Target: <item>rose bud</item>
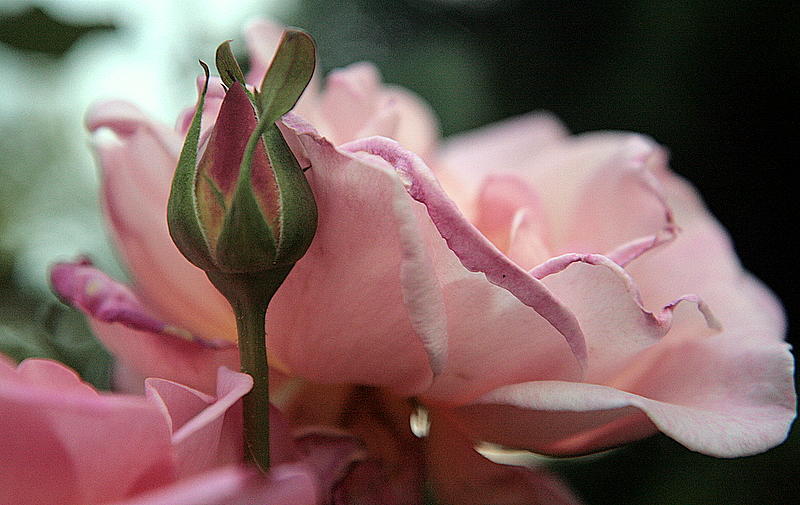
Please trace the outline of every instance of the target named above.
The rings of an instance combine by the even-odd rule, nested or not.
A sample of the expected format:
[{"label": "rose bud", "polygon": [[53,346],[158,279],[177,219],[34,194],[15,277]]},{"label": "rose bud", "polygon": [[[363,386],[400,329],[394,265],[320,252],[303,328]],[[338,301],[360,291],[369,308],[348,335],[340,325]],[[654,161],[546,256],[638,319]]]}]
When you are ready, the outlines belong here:
[{"label": "rose bud", "polygon": [[303,172],[274,122],[295,105],[310,79],[314,69],[314,45],[309,36],[299,31],[287,31],[259,90],[253,94],[245,88],[243,75],[226,42],[217,51],[217,63],[222,79],[227,88],[217,118],[198,163],[200,126],[208,84],[208,67],[201,62],[206,73],[206,83],[202,92],[178,162],[168,205],[168,223],[171,236],[182,253],[194,264],[209,274],[248,274],[272,271],[279,276],[304,255],[316,231],[317,211],[312,192]]}]

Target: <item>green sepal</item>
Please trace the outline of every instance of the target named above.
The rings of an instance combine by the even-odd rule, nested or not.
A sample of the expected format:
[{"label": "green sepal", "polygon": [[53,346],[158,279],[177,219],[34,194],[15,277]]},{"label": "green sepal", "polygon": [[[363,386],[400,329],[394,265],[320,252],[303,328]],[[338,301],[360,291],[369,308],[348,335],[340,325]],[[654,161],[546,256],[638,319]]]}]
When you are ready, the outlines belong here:
[{"label": "green sepal", "polygon": [[295,263],[305,254],[313,239],[317,228],[318,212],[313,193],[304,172],[297,161],[276,124],[270,124],[263,137],[279,189],[281,210],[280,219],[281,231],[275,259],[276,263]]},{"label": "green sepal", "polygon": [[223,82],[228,89],[234,82],[238,82],[244,86],[246,83],[244,75],[230,47],[231,40],[227,40],[219,45],[216,51],[216,55],[215,60],[217,69]]},{"label": "green sepal", "polygon": [[309,34],[297,29],[289,29],[284,32],[271,64],[262,81],[257,97],[257,103],[261,117],[266,117],[268,122],[272,123],[291,110],[297,102],[313,76],[316,59],[315,43]]},{"label": "green sepal", "polygon": [[197,206],[195,192],[195,182],[197,171],[197,155],[202,116],[210,73],[208,67],[204,62],[200,61],[205,74],[205,83],[202,91],[180,155],[173,179],[167,209],[167,219],[170,236],[182,254],[194,265],[206,271],[215,269],[214,263],[207,240],[197,215]]}]

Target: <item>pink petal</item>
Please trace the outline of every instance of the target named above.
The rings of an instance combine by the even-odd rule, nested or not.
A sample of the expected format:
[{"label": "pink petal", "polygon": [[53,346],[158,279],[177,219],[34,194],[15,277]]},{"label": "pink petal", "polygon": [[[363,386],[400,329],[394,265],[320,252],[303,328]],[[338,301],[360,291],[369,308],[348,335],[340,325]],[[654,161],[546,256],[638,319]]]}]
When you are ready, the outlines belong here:
[{"label": "pink petal", "polygon": [[[338,151],[296,116],[288,115],[283,121],[297,133],[314,168],[309,173],[321,215],[318,234],[307,256],[300,262],[275,298],[276,307],[270,317],[272,349],[299,374],[329,383],[332,365],[349,366],[347,382],[388,383],[402,394],[427,385],[423,382],[411,385],[408,374],[387,380],[387,373],[401,371],[420,358],[406,359],[390,367],[386,363],[418,347],[402,344],[398,351],[386,349],[399,343],[396,335],[408,335],[412,343],[419,339],[425,347],[434,373],[443,370],[437,378],[436,396],[451,401],[467,401],[502,384],[519,381],[521,377],[540,378],[544,376],[575,377],[581,372],[565,341],[549,322],[504,288],[493,285],[483,275],[470,273],[442,240],[442,233],[431,223],[431,214],[440,219],[442,206],[431,209],[441,201],[449,213],[441,224],[465,233],[466,239],[456,244],[467,259],[472,252],[489,256],[488,262],[501,263],[490,275],[520,292],[531,285],[533,293],[522,293],[530,300],[540,288],[537,281],[497,253],[452,207],[447,207],[447,199],[428,198],[428,208],[413,202],[402,182],[411,170],[428,171],[418,160],[409,165],[413,156],[386,138],[343,145]],[[307,309],[326,314],[292,322],[325,321],[329,328],[277,331],[282,314],[291,313],[288,305],[281,311],[282,295],[291,300],[306,299],[307,286],[316,286]],[[413,334],[389,319],[387,307],[405,308],[413,317]],[[457,361],[448,360],[446,368],[440,368],[444,337],[458,339]],[[302,334],[307,345],[296,350],[296,358],[283,354],[286,343],[281,334]],[[369,339],[354,338],[358,333],[340,323],[363,320],[364,329],[374,325],[386,330],[373,331]],[[436,183],[431,176],[420,177],[415,189],[433,187]],[[331,346],[337,350],[314,358],[307,350]],[[370,274],[370,279],[355,279],[347,273],[356,270]],[[475,313],[486,312],[486,306],[494,308],[485,318],[474,318]],[[501,349],[487,360],[485,348]],[[516,285],[501,279],[507,267],[509,280],[517,279]],[[352,355],[359,355],[361,367],[356,370]],[[374,374],[367,380],[352,380],[367,373]],[[556,312],[569,319],[567,312],[556,307]],[[340,279],[352,279],[353,283],[345,286]],[[332,310],[341,299],[349,302]],[[322,286],[339,291],[323,293]],[[521,346],[530,352],[523,355],[516,346]],[[369,234],[372,240],[365,242],[361,237]],[[350,353],[340,351],[343,342]],[[452,232],[447,238],[462,239]],[[399,390],[393,380],[403,381]],[[468,249],[477,241],[477,251]],[[405,251],[402,262],[397,251]],[[377,340],[381,346],[367,345]],[[498,339],[510,345],[497,345]],[[358,244],[358,253],[351,245]]]},{"label": "pink petal", "polygon": [[[104,204],[117,245],[134,280],[136,291],[146,305],[160,317],[206,338],[235,340],[235,325],[232,313],[224,298],[213,288],[203,272],[186,261],[171,241],[166,224],[166,205],[181,139],[178,134],[150,121],[132,105],[116,102],[96,104],[87,116],[87,125],[95,134],[94,145],[102,171]],[[108,127],[116,135],[116,139],[110,139],[98,132]]]},{"label": "pink petal", "polygon": [[657,314],[651,313],[642,307],[638,290],[632,278],[618,265],[609,258],[599,255],[568,254],[550,259],[530,272],[537,278],[542,279],[551,291],[576,314],[586,337],[589,351],[589,364],[584,380],[588,382],[599,382],[619,371],[634,359],[637,353],[658,342],[671,328],[673,310],[682,301],[693,301],[711,329],[720,330],[719,324],[704,302],[695,296],[687,295],[670,303]]},{"label": "pink petal", "polygon": [[319,505],[312,473],[306,466],[293,464],[274,467],[267,478],[256,475],[251,470],[238,467],[227,467],[198,475],[152,492],[142,494],[134,498],[107,505],[207,505],[211,503],[217,505]]},{"label": "pink petal", "polygon": [[330,131],[324,132],[331,140],[336,145],[355,139],[360,138],[359,133],[377,113],[381,88],[381,80],[378,71],[371,63],[357,63],[346,68],[333,71],[327,77],[325,90],[321,97],[321,110]]},{"label": "pink petal", "polygon": [[444,505],[577,505],[581,503],[559,478],[543,468],[513,466],[495,463],[480,455],[474,448],[475,443],[458,431],[457,427],[447,420],[445,416],[435,416],[432,420],[431,428],[428,438],[428,467],[438,502]]},{"label": "pink petal", "polygon": [[424,210],[412,204],[394,171],[362,161],[351,155],[338,152],[324,139],[302,137],[301,141],[314,166],[307,174],[314,191],[319,213],[319,223],[316,237],[305,257],[301,259],[273,300],[268,319],[269,349],[296,374],[322,383],[347,382],[384,385],[406,394],[428,387],[433,374],[441,371],[446,359],[445,323],[441,294],[419,219],[424,218]]},{"label": "pink petal", "polygon": [[0,363],[0,428],[0,454],[0,502],[18,505],[49,503],[98,503],[123,497],[171,482],[174,478],[167,426],[158,410],[141,398],[97,395],[88,385],[81,385],[74,372],[56,363],[42,360],[27,360],[15,371],[5,363]]},{"label": "pink petal", "polygon": [[785,344],[756,342],[733,339],[732,335],[719,334],[700,339],[666,339],[642,353],[635,367],[613,381],[613,386],[546,381],[507,386],[482,397],[473,405],[459,408],[459,418],[475,437],[508,446],[558,454],[578,454],[602,449],[638,439],[660,430],[692,450],[719,457],[736,457],[762,452],[782,442],[795,415],[795,396],[793,382],[793,360]]},{"label": "pink petal", "polygon": [[238,350],[230,344],[219,345],[195,338],[186,331],[167,324],[151,315],[127,287],[114,281],[85,260],[74,263],[63,263],[55,265],[51,272],[51,281],[54,290],[64,301],[73,305],[88,315],[96,335],[113,354],[141,375],[169,378],[205,391],[213,391],[216,370],[221,364],[238,369]]},{"label": "pink petal", "polygon": [[625,265],[648,250],[671,239],[676,231],[671,212],[665,201],[660,186],[650,170],[664,165],[666,156],[652,140],[639,135],[615,133],[595,133],[571,137],[561,142],[549,144],[533,155],[515,172],[528,180],[541,196],[541,204],[551,231],[550,242],[556,254],[575,252],[606,254],[619,263]]},{"label": "pink petal", "polygon": [[513,172],[523,169],[530,158],[546,146],[560,141],[568,135],[568,131],[555,117],[548,113],[534,113],[509,119],[463,134],[448,138],[439,154],[439,159],[434,165],[437,176],[447,192],[470,221],[474,215],[473,205],[484,177],[491,173]]},{"label": "pink petal", "polygon": [[311,121],[321,133],[337,145],[360,138],[379,135],[394,139],[410,150],[427,159],[431,156],[438,140],[438,124],[429,106],[414,94],[401,88],[384,86],[377,68],[369,63],[356,63],[345,68],[335,70],[327,77],[325,91],[321,94],[319,117],[306,116],[304,111],[299,111],[300,115]]},{"label": "pink petal", "polygon": [[[467,401],[502,384],[546,377],[576,378],[581,371],[565,340],[549,322],[506,289],[487,282],[485,275],[468,271],[463,264],[491,270],[480,263],[481,257],[492,266],[491,277],[531,301],[538,293],[548,297],[538,282],[494,250],[453,208],[422,163],[390,140],[376,139],[348,144],[337,151],[297,116],[287,115],[283,121],[296,132],[315,168],[308,172],[320,210],[320,224],[315,242],[276,296],[270,335],[272,349],[302,375],[329,382],[332,365],[353,367],[345,381],[375,384],[386,380],[388,372],[406,368],[415,361],[405,358],[395,366],[394,359],[408,353],[417,337],[423,342],[435,372],[445,337],[452,354],[437,378],[435,388],[425,393],[450,401]],[[293,321],[294,325],[325,320],[328,328],[277,330],[282,314],[291,313],[282,296],[289,300],[306,299],[307,286],[314,286],[311,301],[304,304],[312,317]],[[405,308],[413,318],[415,335],[388,318],[393,315],[386,307]],[[295,359],[284,354],[286,343],[281,334],[304,335]],[[366,318],[360,328],[382,327],[364,338],[343,324]],[[426,208],[413,201],[402,181],[413,186],[412,192],[426,187]],[[407,373],[396,378],[405,387],[398,392],[413,391]],[[397,335],[411,335],[412,345],[403,344],[396,351]],[[335,348],[316,359],[307,350],[321,348]],[[370,279],[354,279],[349,271],[368,272]],[[439,223],[453,244],[448,247],[435,223]],[[366,370],[379,373],[366,381],[351,378],[365,375]],[[360,369],[355,369],[353,355],[359,355]],[[556,307],[556,312],[568,319],[570,314]],[[486,348],[497,349],[487,358]],[[458,249],[461,259],[449,248]],[[341,279],[353,279],[347,286]],[[341,299],[349,302],[335,306]]]},{"label": "pink petal", "polygon": [[[517,213],[524,210],[533,215],[542,216],[540,198],[535,190],[521,178],[511,174],[491,174],[486,176],[480,188],[477,201],[475,218],[472,222],[477,229],[501,251],[507,251],[511,245],[511,233]],[[546,222],[540,218],[539,235],[544,238],[548,233]]]},{"label": "pink petal", "polygon": [[[381,94],[381,108],[392,113],[398,118],[394,131],[389,137],[397,141],[410,151],[417,153],[422,159],[427,160],[432,158],[439,139],[439,127],[437,119],[431,107],[418,96],[408,90],[402,88],[388,86]],[[364,131],[365,136],[372,136],[378,133],[371,131]]]},{"label": "pink petal", "polygon": [[629,268],[641,289],[643,300],[647,306],[662,304],[679,294],[691,291],[703,297],[724,327],[747,329],[748,338],[763,339],[777,341],[783,340],[786,330],[785,316],[779,302],[773,294],[757,280],[742,270],[728,235],[710,214],[691,186],[665,170],[658,175],[666,189],[670,205],[676,209],[676,220],[683,230],[677,240],[637,260]]}]

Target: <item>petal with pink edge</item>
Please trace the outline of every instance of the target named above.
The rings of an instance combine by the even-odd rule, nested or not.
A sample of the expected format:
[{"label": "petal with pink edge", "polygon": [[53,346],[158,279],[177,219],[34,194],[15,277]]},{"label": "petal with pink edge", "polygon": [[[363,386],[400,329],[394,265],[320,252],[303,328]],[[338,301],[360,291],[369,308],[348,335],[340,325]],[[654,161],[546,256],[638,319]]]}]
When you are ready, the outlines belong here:
[{"label": "petal with pink edge", "polygon": [[230,343],[219,344],[193,338],[188,332],[167,324],[149,313],[130,290],[93,267],[85,260],[74,263],[63,263],[55,265],[51,272],[51,283],[55,292],[66,302],[83,311],[90,319],[90,323],[95,333],[104,345],[119,359],[143,376],[163,377],[207,392],[214,391],[216,371],[220,365],[238,369],[238,350]]},{"label": "petal with pink edge", "polygon": [[[158,316],[205,338],[235,340],[235,321],[227,302],[212,286],[203,272],[186,261],[174,245],[169,235],[166,220],[166,207],[172,178],[182,138],[179,134],[149,120],[134,106],[118,102],[97,103],[87,115],[87,125],[94,134],[93,143],[102,172],[103,202],[116,244],[134,281],[135,288],[142,301]],[[113,133],[109,139],[107,129]]]},{"label": "petal with pink edge", "polygon": [[[627,365],[639,352],[656,343],[670,331],[673,319],[672,315],[676,307],[683,302],[693,302],[711,331],[718,331],[721,326],[704,302],[694,295],[685,295],[666,306],[657,314],[645,310],[641,303],[638,290],[633,280],[621,266],[605,256],[572,253],[553,258],[533,269],[531,274],[542,280],[555,295],[576,314],[586,337],[589,354],[589,364],[583,380],[589,382],[601,382]],[[697,336],[710,332],[702,328],[698,328]]]}]

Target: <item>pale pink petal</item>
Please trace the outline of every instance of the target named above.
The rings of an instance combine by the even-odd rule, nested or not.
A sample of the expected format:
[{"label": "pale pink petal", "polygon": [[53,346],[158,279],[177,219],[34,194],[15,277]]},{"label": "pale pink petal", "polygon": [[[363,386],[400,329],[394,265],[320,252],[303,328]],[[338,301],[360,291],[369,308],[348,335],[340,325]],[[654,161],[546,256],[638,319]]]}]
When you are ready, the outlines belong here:
[{"label": "pale pink petal", "polygon": [[723,327],[741,329],[751,338],[781,341],[786,331],[785,316],[778,300],[763,284],[742,270],[728,235],[709,213],[692,187],[683,180],[664,170],[659,177],[667,191],[669,202],[676,210],[676,220],[683,230],[675,241],[654,251],[631,264],[629,269],[640,287],[645,306],[655,306],[675,297],[679,293],[691,291],[701,296],[712,309]]},{"label": "pale pink petal", "polygon": [[718,334],[706,338],[665,340],[642,353],[633,369],[618,377],[611,386],[590,384],[542,381],[504,387],[484,396],[473,405],[459,409],[460,420],[475,437],[502,445],[555,454],[577,454],[599,450],[638,439],[660,430],[692,450],[719,457],[736,457],[762,452],[782,442],[795,415],[795,395],[792,377],[793,361],[786,344],[733,340],[730,335]]},{"label": "pale pink petal", "polygon": [[425,159],[431,156],[438,140],[438,125],[430,107],[414,94],[401,88],[383,86],[377,68],[369,63],[359,63],[331,72],[327,78],[325,92],[321,95],[320,110],[323,121],[321,127],[315,123],[319,131],[337,145],[360,138],[375,136],[384,136],[395,140]]},{"label": "pale pink petal", "polygon": [[405,393],[417,392],[429,385],[433,373],[441,371],[446,359],[446,337],[441,295],[423,230],[419,224],[425,210],[412,204],[394,170],[374,165],[338,151],[325,140],[317,137],[302,137],[303,146],[314,167],[306,173],[312,186],[319,211],[319,223],[316,236],[308,252],[299,262],[273,300],[267,320],[270,350],[295,374],[323,383],[346,382],[384,385]]},{"label": "pale pink petal", "polygon": [[490,173],[512,172],[526,168],[529,159],[546,146],[560,141],[568,135],[568,131],[555,117],[548,113],[532,113],[503,121],[459,135],[448,138],[439,153],[439,158],[433,166],[446,191],[470,220],[474,214],[474,204],[483,178]]},{"label": "pale pink petal", "polygon": [[[539,226],[538,234],[541,240],[547,240],[548,227],[541,210],[540,198],[534,188],[529,185],[526,181],[513,174],[491,174],[486,176],[479,190],[476,205],[476,214],[472,222],[478,230],[499,249],[504,252],[508,251],[512,244],[511,236],[517,214],[521,211],[527,211],[531,217],[538,216]],[[522,244],[516,244],[518,249]]]},{"label": "pale pink petal", "polygon": [[[407,149],[417,154],[426,161],[431,159],[439,141],[439,124],[431,107],[422,99],[410,91],[403,88],[390,86],[382,91],[380,108],[390,110],[398,119],[394,132],[389,136],[397,141]],[[378,133],[365,132],[372,136]]]},{"label": "pale pink petal", "polygon": [[120,498],[169,483],[174,477],[167,426],[159,411],[143,399],[134,397],[97,395],[89,386],[79,384],[75,373],[54,362],[28,359],[15,371],[4,363],[0,363],[0,427],[0,493],[0,502],[18,505],[37,505],[43,503],[97,503]]},{"label": "pale pink petal", "polygon": [[513,466],[495,463],[480,455],[474,448],[475,442],[460,432],[455,425],[442,416],[434,415],[427,441],[428,467],[438,502],[445,505],[577,505],[581,503],[563,482],[545,468]]},{"label": "pale pink petal", "polygon": [[[83,382],[74,371],[57,362],[44,359],[27,359],[18,364],[15,372],[21,380],[40,387],[57,389],[61,392],[68,392],[75,395],[85,395],[92,398],[98,394],[90,384]],[[4,372],[0,372],[1,378]]]},{"label": "pale pink petal", "polygon": [[547,239],[547,228],[543,214],[536,209],[528,207],[517,210],[512,219],[509,237],[509,246],[505,254],[517,264],[526,269],[531,268],[544,262],[550,257],[550,250]]},{"label": "pale pink petal", "polygon": [[251,470],[239,467],[228,467],[197,475],[152,492],[142,494],[130,499],[106,505],[291,505],[320,505],[316,492],[314,477],[309,467],[297,464],[275,466],[266,478],[256,474]]},{"label": "pale pink petal", "polygon": [[[87,124],[94,133],[94,145],[102,171],[103,201],[117,245],[133,278],[137,293],[146,305],[159,316],[198,335],[208,338],[235,340],[235,325],[231,310],[223,297],[213,288],[203,272],[184,259],[172,242],[166,225],[166,204],[182,138],[178,134],[146,119],[140,111],[131,105],[117,102],[95,104],[87,116]],[[107,128],[115,134],[113,140],[98,132]]]},{"label": "pale pink petal", "polygon": [[361,137],[360,133],[370,121],[378,112],[381,88],[381,80],[377,69],[370,63],[357,63],[343,69],[334,70],[327,76],[325,90],[321,97],[320,108],[329,130],[322,132],[336,145]]},{"label": "pale pink petal", "polygon": [[711,329],[719,331],[720,325],[704,302],[694,295],[685,295],[666,306],[657,314],[645,310],[641,303],[638,290],[632,278],[617,264],[605,256],[578,254],[573,253],[550,259],[530,272],[537,278],[542,279],[549,289],[576,314],[586,337],[589,354],[589,363],[584,380],[588,382],[601,382],[627,365],[637,353],[658,342],[671,328],[673,310],[682,301],[693,301]]},{"label": "pale pink petal", "polygon": [[63,263],[55,265],[51,272],[51,283],[55,292],[66,302],[76,307],[90,317],[89,321],[95,333],[104,345],[121,361],[144,377],[152,376],[170,379],[204,391],[214,391],[216,371],[220,365],[238,369],[238,349],[230,343],[210,342],[194,337],[183,329],[174,327],[151,315],[127,287],[113,280],[93,267],[85,260],[74,263]]},{"label": "pale pink petal", "polygon": [[660,185],[650,170],[665,163],[666,155],[651,139],[639,135],[618,133],[594,133],[571,137],[559,143],[550,144],[531,157],[519,173],[535,187],[542,197],[542,207],[551,229],[550,242],[555,254],[574,252],[607,254],[623,266],[649,249],[670,240],[676,231],[671,211],[666,204]]}]

